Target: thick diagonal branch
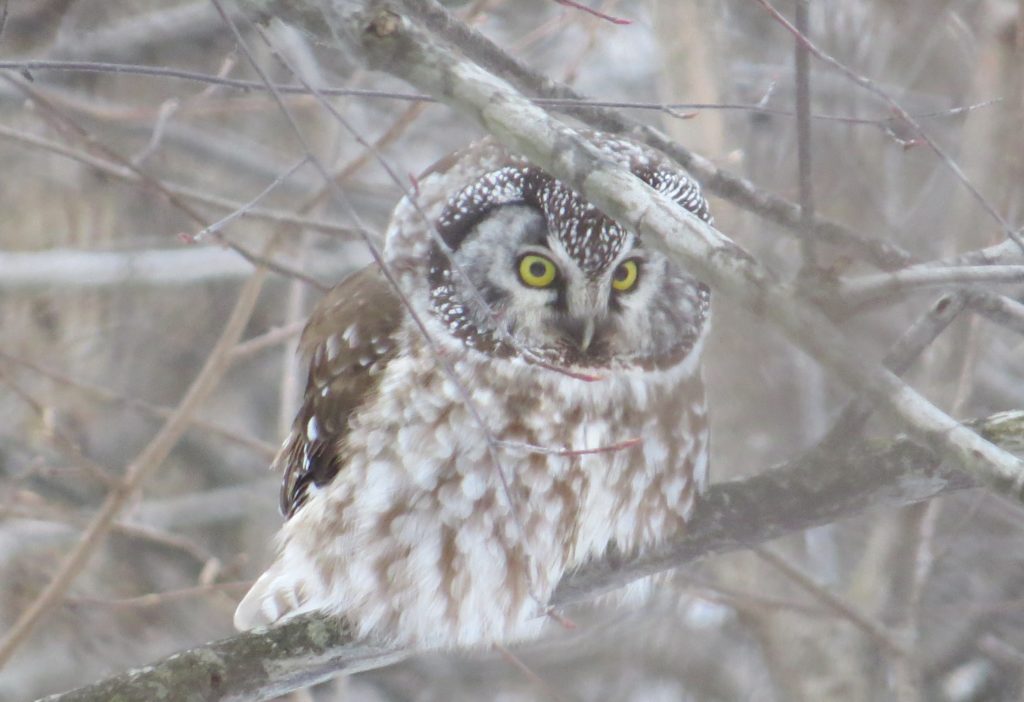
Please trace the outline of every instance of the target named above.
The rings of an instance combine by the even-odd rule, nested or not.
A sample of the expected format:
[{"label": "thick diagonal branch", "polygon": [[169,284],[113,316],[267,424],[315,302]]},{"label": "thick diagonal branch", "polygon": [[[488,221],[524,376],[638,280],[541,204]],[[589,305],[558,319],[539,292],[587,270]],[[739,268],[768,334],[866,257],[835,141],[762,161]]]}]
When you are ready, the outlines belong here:
[{"label": "thick diagonal branch", "polygon": [[[522,96],[513,87],[464,58],[459,52],[418,27],[411,19],[402,15],[401,4],[390,0],[372,0],[356,11],[337,11],[310,0],[293,0],[287,3],[271,3],[284,19],[295,22],[327,43],[346,36],[370,66],[392,73],[473,118],[514,151],[523,154],[580,193],[591,202],[665,252],[717,290],[729,296],[754,314],[768,319],[785,332],[790,339],[847,384],[896,416],[913,435],[956,463],[983,484],[1019,500],[1024,492],[1024,466],[1019,459],[997,448],[938,409],[891,372],[852,353],[841,332],[820,311],[799,298],[791,287],[777,282],[773,275],[733,242],[619,166],[607,161],[586,139]],[[266,10],[267,0],[249,0],[254,9]]]},{"label": "thick diagonal branch", "polygon": [[[972,486],[965,474],[945,468],[934,453],[902,437],[873,445],[860,443],[843,456],[814,451],[795,461],[752,478],[712,486],[699,506],[688,535],[662,549],[631,559],[611,559],[591,564],[561,581],[552,602],[557,606],[586,601],[644,576],[674,568],[706,556],[746,548],[789,534],[859,514],[868,509],[905,505]],[[140,702],[156,699],[206,702],[234,700],[265,700],[330,677],[389,665],[408,653],[353,640],[345,624],[313,614],[270,629],[246,633],[186,651],[153,664],[71,692],[46,698],[48,702],[105,702],[112,699]],[[1024,412],[998,414],[976,424],[978,429],[1007,448],[1018,450],[1024,445]]]}]

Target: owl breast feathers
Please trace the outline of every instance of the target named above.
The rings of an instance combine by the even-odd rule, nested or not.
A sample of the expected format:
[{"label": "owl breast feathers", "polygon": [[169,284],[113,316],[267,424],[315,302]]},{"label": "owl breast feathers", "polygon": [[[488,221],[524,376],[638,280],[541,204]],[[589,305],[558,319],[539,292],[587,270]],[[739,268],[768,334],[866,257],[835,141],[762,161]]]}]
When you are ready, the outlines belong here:
[{"label": "owl breast feathers", "polygon": [[[405,301],[374,265],[352,275],[327,295],[313,314],[300,345],[311,361],[304,403],[275,463],[284,473],[280,504],[287,519],[278,537],[278,557],[236,609],[235,623],[241,630],[316,610],[343,616],[363,635],[409,647],[472,646],[534,637],[544,623],[545,605],[562,575],[611,548],[630,555],[683,532],[707,477],[708,427],[699,356],[709,324],[709,289],[546,173],[486,139],[437,164],[421,179],[415,205],[404,199],[396,208],[387,234],[385,260]],[[696,183],[661,154],[627,141],[594,133],[592,142],[647,183],[706,221],[711,218]]]}]

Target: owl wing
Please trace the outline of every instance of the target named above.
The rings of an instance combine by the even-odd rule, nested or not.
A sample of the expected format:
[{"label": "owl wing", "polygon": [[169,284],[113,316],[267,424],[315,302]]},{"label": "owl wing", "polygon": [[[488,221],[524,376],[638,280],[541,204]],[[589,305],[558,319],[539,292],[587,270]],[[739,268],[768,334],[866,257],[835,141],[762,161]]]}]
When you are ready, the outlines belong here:
[{"label": "owl wing", "polygon": [[310,359],[309,373],[303,403],[297,415],[291,432],[274,462],[274,467],[284,470],[280,497],[280,509],[288,519],[303,506],[311,487],[320,487],[331,482],[341,467],[339,450],[345,442],[351,416],[376,389],[383,370],[395,355],[397,348],[396,333],[402,317],[400,300],[377,266],[372,265],[351,275],[330,291],[316,307],[303,333],[299,347],[303,356]]}]

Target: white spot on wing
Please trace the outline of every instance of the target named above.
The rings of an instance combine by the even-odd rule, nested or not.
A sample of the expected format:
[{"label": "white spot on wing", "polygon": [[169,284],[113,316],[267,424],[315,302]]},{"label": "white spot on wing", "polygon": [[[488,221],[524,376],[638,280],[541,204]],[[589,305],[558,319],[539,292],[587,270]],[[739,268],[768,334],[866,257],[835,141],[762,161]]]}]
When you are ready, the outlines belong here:
[{"label": "white spot on wing", "polygon": [[339,355],[341,348],[341,344],[337,334],[331,334],[327,339],[325,343],[326,349],[326,353],[328,361],[332,361]]},{"label": "white spot on wing", "polygon": [[345,329],[342,335],[342,337],[350,347],[355,347],[359,345],[360,341],[360,337],[357,324],[352,324]]}]

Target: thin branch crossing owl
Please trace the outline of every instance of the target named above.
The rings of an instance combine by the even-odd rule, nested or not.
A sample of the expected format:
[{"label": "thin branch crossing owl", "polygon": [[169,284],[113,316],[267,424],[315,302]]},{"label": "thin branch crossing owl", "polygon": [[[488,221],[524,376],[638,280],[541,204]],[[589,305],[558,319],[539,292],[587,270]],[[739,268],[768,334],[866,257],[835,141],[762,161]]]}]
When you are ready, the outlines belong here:
[{"label": "thin branch crossing owl", "polygon": [[[564,573],[613,549],[628,555],[652,547],[683,532],[708,475],[708,426],[700,360],[710,314],[708,288],[548,174],[487,139],[438,163],[420,180],[415,202],[401,200],[388,227],[384,258],[401,296],[375,265],[354,274],[329,293],[314,311],[300,345],[311,361],[304,403],[275,463],[284,473],[280,504],[287,519],[279,534],[277,558],[236,609],[235,624],[242,630],[317,609],[347,618],[359,634],[415,647],[482,645],[534,637],[544,624],[545,604]],[[593,133],[590,140],[610,158],[707,222],[711,215],[696,183],[665,157],[640,144]]]}]

